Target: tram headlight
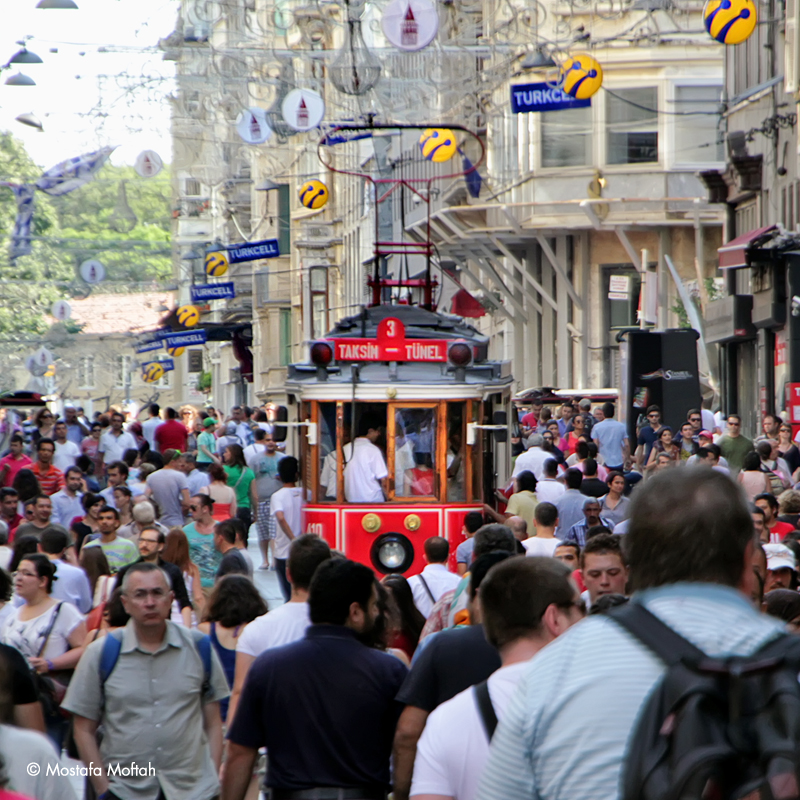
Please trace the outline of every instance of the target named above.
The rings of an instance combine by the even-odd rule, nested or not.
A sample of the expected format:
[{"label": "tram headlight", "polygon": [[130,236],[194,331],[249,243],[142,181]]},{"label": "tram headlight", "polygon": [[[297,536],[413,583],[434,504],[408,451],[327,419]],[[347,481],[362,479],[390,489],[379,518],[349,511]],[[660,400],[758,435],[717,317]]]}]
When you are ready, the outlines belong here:
[{"label": "tram headlight", "polygon": [[374,566],[378,571],[385,574],[402,573],[409,569],[414,559],[414,548],[408,538],[401,534],[395,533],[387,533],[377,538],[371,547],[371,559]]},{"label": "tram headlight", "polygon": [[313,343],[310,349],[310,354],[311,362],[316,366],[321,367],[325,367],[329,365],[333,359],[333,349],[329,343],[321,341]]},{"label": "tram headlight", "polygon": [[448,350],[448,359],[453,366],[458,367],[466,367],[471,363],[473,354],[471,346],[464,342],[456,342],[451,344]]}]

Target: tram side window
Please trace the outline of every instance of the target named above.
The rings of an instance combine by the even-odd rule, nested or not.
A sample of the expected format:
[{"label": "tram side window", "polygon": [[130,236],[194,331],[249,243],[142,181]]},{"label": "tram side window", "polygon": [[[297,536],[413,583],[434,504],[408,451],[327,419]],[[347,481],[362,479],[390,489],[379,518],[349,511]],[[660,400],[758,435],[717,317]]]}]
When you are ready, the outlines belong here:
[{"label": "tram side window", "polygon": [[385,454],[386,444],[386,403],[356,403],[354,416],[350,404],[344,406],[344,425],[346,430],[351,419],[355,416],[352,428],[356,435],[352,443],[343,445],[344,462],[343,468],[344,476],[345,500],[349,502],[368,503],[383,502],[386,498],[386,480],[388,473]]},{"label": "tram side window", "polygon": [[465,402],[452,402],[447,404],[447,415],[448,439],[446,464],[447,472],[447,502],[464,502],[466,498],[466,470],[465,429]]},{"label": "tram side window", "polygon": [[318,408],[319,475],[320,473],[318,501],[335,501],[337,497],[337,468],[336,411],[336,402],[320,402]]},{"label": "tram side window", "polygon": [[438,490],[436,468],[436,408],[395,408],[395,497],[438,496]]}]

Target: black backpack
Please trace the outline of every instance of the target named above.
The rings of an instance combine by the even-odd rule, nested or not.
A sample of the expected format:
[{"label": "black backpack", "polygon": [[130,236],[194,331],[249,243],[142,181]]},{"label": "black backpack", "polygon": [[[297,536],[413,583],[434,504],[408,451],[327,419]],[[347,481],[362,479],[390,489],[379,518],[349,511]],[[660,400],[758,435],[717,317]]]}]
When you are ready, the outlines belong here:
[{"label": "black backpack", "polygon": [[786,634],[777,636],[750,657],[710,658],[637,603],[632,602],[605,613],[655,653],[669,666],[666,673],[644,705],[633,733],[622,776],[621,800],[794,800],[800,797],[800,683],[800,638]]}]

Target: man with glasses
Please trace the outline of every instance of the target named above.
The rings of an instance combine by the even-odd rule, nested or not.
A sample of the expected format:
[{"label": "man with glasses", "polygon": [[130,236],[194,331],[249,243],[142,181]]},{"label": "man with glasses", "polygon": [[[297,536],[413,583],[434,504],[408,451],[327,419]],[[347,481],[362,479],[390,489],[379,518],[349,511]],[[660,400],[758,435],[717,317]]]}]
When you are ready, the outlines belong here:
[{"label": "man with glasses", "polygon": [[[138,549],[141,557],[134,564],[151,563],[156,565],[169,575],[175,600],[178,605],[183,623],[187,627],[191,627],[191,619],[193,607],[188,595],[181,570],[177,565],[165,561],[160,557],[165,545],[165,533],[155,527],[147,526],[141,530],[138,541]],[[134,565],[126,565],[119,570],[117,577],[117,584],[123,585],[126,572]]]},{"label": "man with glasses", "polygon": [[753,450],[753,442],[741,434],[741,417],[736,414],[729,414],[727,418],[727,429],[726,434],[722,436],[718,443],[722,454],[727,461],[733,475],[738,474],[742,467],[746,454]]},{"label": "man with glasses", "polygon": [[[86,650],[71,681],[63,706],[74,714],[74,737],[83,763],[94,766],[89,777],[97,794],[107,800],[136,797],[178,800],[211,800],[219,795],[219,774],[222,746],[222,727],[218,702],[230,694],[220,661],[207,636],[169,621],[174,596],[167,574],[155,563],[132,564],[122,582],[122,603],[131,618],[123,630],[110,632],[107,637],[92,643]],[[104,728],[101,754],[96,735],[100,723]],[[120,769],[112,772],[109,767],[118,765]]]},{"label": "man with glasses", "polygon": [[636,462],[639,472],[642,473],[644,466],[649,460],[651,450],[654,444],[658,439],[658,434],[662,427],[661,414],[660,406],[654,405],[650,405],[646,410],[646,414],[647,424],[642,426],[639,433],[635,455]]},{"label": "man with glasses", "polygon": [[692,436],[695,442],[697,442],[697,437],[702,428],[702,413],[700,409],[694,408],[687,413],[687,422],[691,424],[692,428]]}]

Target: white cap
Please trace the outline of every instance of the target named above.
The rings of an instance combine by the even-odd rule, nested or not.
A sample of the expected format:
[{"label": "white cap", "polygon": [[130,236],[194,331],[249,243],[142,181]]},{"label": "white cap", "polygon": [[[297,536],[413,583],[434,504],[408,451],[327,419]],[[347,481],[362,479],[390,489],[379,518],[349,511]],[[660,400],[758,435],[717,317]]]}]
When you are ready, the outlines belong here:
[{"label": "white cap", "polygon": [[789,568],[796,571],[796,560],[794,554],[786,545],[776,543],[762,545],[767,556],[767,566],[768,570],[776,570],[784,568]]}]

